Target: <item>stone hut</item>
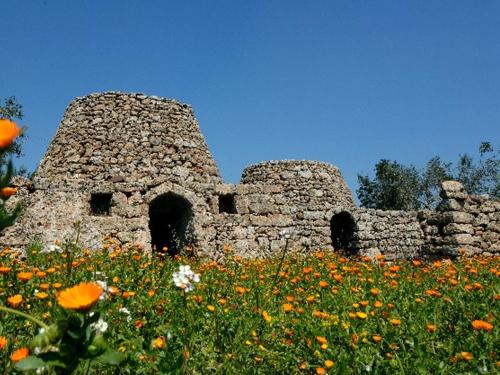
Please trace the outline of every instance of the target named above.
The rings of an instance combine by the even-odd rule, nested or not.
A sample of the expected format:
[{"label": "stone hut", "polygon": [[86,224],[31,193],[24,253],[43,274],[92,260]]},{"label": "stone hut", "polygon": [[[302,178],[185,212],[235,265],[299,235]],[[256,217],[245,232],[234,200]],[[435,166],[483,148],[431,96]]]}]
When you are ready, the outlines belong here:
[{"label": "stone hut", "polygon": [[436,212],[412,212],[369,210],[356,207],[351,193],[338,168],[327,163],[311,161],[269,161],[246,167],[239,184],[224,184],[199,127],[191,107],[172,100],[152,96],[109,92],[77,98],[67,108],[57,132],[32,181],[18,178],[12,182],[20,191],[9,203],[22,202],[25,208],[17,223],[2,233],[0,241],[5,246],[21,248],[36,240],[48,245],[74,236],[74,223],[81,222],[81,242],[90,247],[100,247],[105,237],[112,238],[122,245],[138,245],[149,251],[166,249],[174,253],[188,244],[196,255],[217,259],[230,247],[237,255],[266,257],[275,255],[288,246],[290,251],[311,251],[317,249],[343,249],[353,253],[373,255],[383,253],[389,258],[435,255],[453,255],[462,247],[470,254],[481,252],[500,254],[500,203],[483,197],[469,197],[458,183],[450,182],[443,186],[443,202]]}]

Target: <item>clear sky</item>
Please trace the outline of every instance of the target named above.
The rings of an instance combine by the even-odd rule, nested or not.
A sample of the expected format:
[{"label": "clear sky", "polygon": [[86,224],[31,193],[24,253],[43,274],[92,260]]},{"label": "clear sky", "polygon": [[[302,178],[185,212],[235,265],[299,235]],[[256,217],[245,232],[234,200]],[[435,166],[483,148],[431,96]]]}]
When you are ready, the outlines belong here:
[{"label": "clear sky", "polygon": [[2,28],[0,70],[0,97],[15,95],[24,106],[25,120],[21,123],[29,126],[24,158],[20,162],[32,170],[36,168],[56,130],[64,110],[73,98],[95,92],[110,91],[138,92],[176,99],[192,105],[212,153],[226,182],[237,182],[244,167],[259,161],[281,159],[309,159],[329,162],[339,167],[353,191],[357,186],[356,173],[371,173],[375,164],[381,157],[422,166],[434,154],[454,162],[463,151],[474,155],[481,140],[489,140],[500,147],[500,1],[469,0],[427,1],[318,1],[265,0],[135,1],[1,0]]}]

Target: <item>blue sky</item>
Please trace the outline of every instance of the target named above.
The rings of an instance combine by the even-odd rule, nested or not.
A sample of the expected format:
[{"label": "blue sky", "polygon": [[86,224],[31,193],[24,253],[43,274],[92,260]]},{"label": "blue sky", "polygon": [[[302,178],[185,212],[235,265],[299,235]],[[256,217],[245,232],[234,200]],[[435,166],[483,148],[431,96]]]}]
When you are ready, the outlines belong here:
[{"label": "blue sky", "polygon": [[500,145],[500,1],[448,1],[257,1],[241,0],[215,1],[131,1],[2,0],[2,57],[0,67],[0,97],[15,95],[24,106],[25,118],[22,123],[29,126],[25,155],[20,162],[32,170],[36,168],[55,132],[65,108],[74,97],[102,91],[139,92],[176,99],[192,105],[212,153],[226,182],[237,182],[245,165],[265,160],[288,159],[308,159],[325,161],[339,166],[350,187],[355,190],[357,172],[370,173],[378,159],[386,158],[409,164],[422,165],[435,154],[454,162],[460,153],[475,154],[482,139]]}]

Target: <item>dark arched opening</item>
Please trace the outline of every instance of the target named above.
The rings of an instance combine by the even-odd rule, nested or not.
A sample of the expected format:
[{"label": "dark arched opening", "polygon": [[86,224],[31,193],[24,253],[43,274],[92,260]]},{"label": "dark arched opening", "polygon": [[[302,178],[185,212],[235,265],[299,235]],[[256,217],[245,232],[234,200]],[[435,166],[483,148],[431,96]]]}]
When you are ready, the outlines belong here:
[{"label": "dark arched opening", "polygon": [[192,206],[189,201],[179,195],[170,192],[157,197],[150,203],[149,212],[149,227],[151,235],[151,244],[154,251],[167,252],[171,255],[175,255],[184,247],[192,243],[192,218],[193,220]]},{"label": "dark arched opening", "polygon": [[333,216],[330,222],[331,237],[332,243],[334,250],[342,250],[351,253],[356,253],[358,250],[356,242],[356,226],[353,217],[349,213],[344,211],[337,214]]}]

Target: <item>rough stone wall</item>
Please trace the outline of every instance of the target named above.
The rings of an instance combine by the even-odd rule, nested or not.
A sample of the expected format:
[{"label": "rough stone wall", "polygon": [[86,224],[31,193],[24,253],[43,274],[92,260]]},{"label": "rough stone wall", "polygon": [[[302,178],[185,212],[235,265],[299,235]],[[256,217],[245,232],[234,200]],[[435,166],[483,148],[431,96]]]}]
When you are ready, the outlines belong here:
[{"label": "rough stone wall", "polygon": [[478,254],[491,255],[500,255],[500,201],[489,199],[485,196],[469,196],[461,184],[455,181],[447,181],[442,184],[442,201],[435,212],[429,211],[419,211],[419,218],[425,237],[424,253],[432,256],[457,256],[461,253],[468,255]]},{"label": "rough stone wall", "polygon": [[285,161],[271,161],[249,166],[243,172],[240,184],[269,185],[281,187],[280,197],[276,202],[280,206],[280,213],[289,214],[297,221],[323,219],[324,212],[334,207],[355,207],[351,192],[344,180],[338,168],[330,164],[321,162],[311,161],[283,160]]},{"label": "rough stone wall", "polygon": [[156,184],[167,180],[184,185],[191,183],[221,183],[220,174],[197,124],[191,107],[172,100],[138,94],[104,93],[78,98],[71,102],[52,142],[38,169],[35,184],[45,179],[64,181],[115,181],[120,179],[130,182],[149,184]]},{"label": "rough stone wall", "polygon": [[396,211],[392,210],[388,211],[364,209],[359,209],[351,213],[357,225],[357,244],[360,255],[367,255],[371,256],[383,254],[387,260],[392,260],[398,258],[411,258],[420,256],[422,248],[424,244],[424,235],[418,219],[417,212]]}]

